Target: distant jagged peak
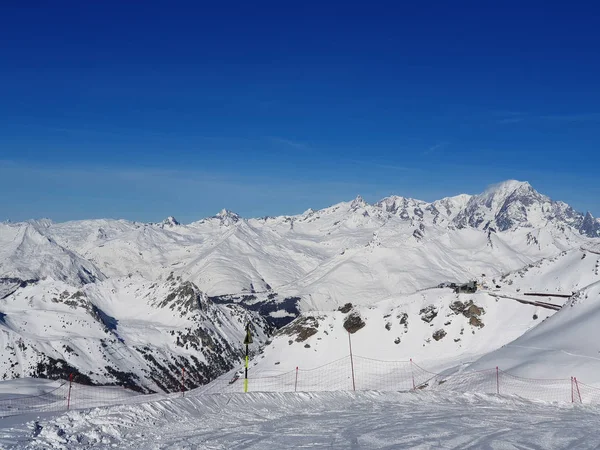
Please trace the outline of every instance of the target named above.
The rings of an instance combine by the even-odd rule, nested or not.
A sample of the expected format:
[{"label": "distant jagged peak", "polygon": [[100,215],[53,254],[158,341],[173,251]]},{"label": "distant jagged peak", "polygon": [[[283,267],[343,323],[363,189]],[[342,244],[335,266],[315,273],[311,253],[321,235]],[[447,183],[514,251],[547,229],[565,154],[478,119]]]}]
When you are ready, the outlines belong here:
[{"label": "distant jagged peak", "polygon": [[534,190],[530,183],[526,181],[522,181],[512,179],[489,185],[482,195],[490,193],[511,193],[517,190]]},{"label": "distant jagged peak", "polygon": [[228,225],[226,226],[232,225],[240,221],[241,217],[236,213],[232,211],[228,210],[224,208],[219,213],[214,216],[214,218],[219,219],[221,224],[224,225]]},{"label": "distant jagged peak", "polygon": [[588,211],[585,215],[581,224],[579,228],[579,232],[583,235],[590,237],[596,238],[600,238],[600,219],[595,219],[592,214]]},{"label": "distant jagged peak", "polygon": [[512,200],[519,199],[524,200],[529,199],[543,202],[547,202],[551,201],[548,197],[541,194],[532,187],[529,182],[525,182],[514,180],[509,180],[489,186],[482,194],[472,197],[473,200],[484,204],[488,207],[493,207],[497,205],[500,205],[510,198]]},{"label": "distant jagged peak", "polygon": [[384,210],[384,211],[393,213],[401,208],[405,208],[417,206],[421,206],[426,205],[426,202],[416,199],[395,195],[391,195],[384,198],[375,203],[374,206],[378,207]]},{"label": "distant jagged peak", "polygon": [[357,195],[357,197],[351,202],[350,207],[351,209],[355,209],[364,207],[368,204],[367,203],[363,198],[361,195]]},{"label": "distant jagged peak", "polygon": [[425,209],[431,212],[435,216],[434,223],[441,223],[444,219],[451,221],[460,213],[465,209],[472,197],[470,194],[460,194],[455,196],[442,198],[429,204]]},{"label": "distant jagged peak", "polygon": [[233,218],[238,219],[241,217],[236,213],[227,209],[223,208],[220,212],[215,215],[216,218]]},{"label": "distant jagged peak", "polygon": [[179,223],[173,216],[168,216],[162,223],[163,225],[172,226],[176,226],[180,225],[180,221]]},{"label": "distant jagged peak", "polygon": [[439,200],[432,202],[432,204],[451,204],[459,206],[464,207],[473,196],[469,194],[459,194],[457,195],[443,198]]}]

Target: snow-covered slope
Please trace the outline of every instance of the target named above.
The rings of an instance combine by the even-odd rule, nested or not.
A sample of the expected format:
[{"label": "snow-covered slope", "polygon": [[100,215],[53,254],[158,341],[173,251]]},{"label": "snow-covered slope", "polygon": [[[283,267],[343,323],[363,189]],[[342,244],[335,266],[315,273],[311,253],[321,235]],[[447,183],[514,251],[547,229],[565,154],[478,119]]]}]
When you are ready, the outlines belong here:
[{"label": "snow-covered slope", "polygon": [[[0,279],[9,279],[25,281],[50,277],[77,286],[103,279],[105,278],[101,271],[91,262],[85,259],[78,254],[58,244],[49,233],[52,224],[49,220],[19,224],[0,224]],[[9,293],[0,287],[0,299]]]},{"label": "snow-covered slope", "polygon": [[[263,354],[253,360],[253,376],[264,376],[292,370],[296,367],[307,369],[319,366],[349,355],[349,331],[353,354],[377,360],[407,361],[412,358],[431,370],[446,368],[457,364],[469,362],[512,341],[555,312],[535,305],[525,305],[513,300],[494,297],[485,291],[475,294],[455,294],[448,288],[426,290],[412,295],[392,297],[369,307],[346,305],[337,311],[315,311],[307,313],[277,332]],[[378,370],[375,363],[372,370]]]},{"label": "snow-covered slope", "polygon": [[[576,295],[571,298],[562,309],[535,328],[502,348],[483,357],[474,365],[475,369],[487,366],[493,361],[512,373],[525,377],[540,378],[568,378],[573,375],[587,383],[600,384],[600,341],[598,332],[600,321],[600,255],[583,252],[574,252],[559,259],[553,264],[545,264],[532,268],[532,275],[547,280],[545,293],[562,289],[576,291]],[[568,270],[574,266],[576,270]]]},{"label": "snow-covered slope", "polygon": [[215,305],[191,283],[172,276],[163,283],[153,283],[140,278],[126,277],[86,285],[82,288],[75,288],[65,283],[49,279],[30,284],[0,301],[0,346],[2,353],[0,360],[0,372],[4,379],[27,376],[58,377],[67,378],[70,373],[76,373],[78,381],[105,384],[115,383],[146,391],[179,390],[182,367],[187,371],[186,383],[189,388],[203,384],[242,361],[243,349],[241,342],[245,334],[245,323],[250,320],[255,337],[254,352],[264,341],[269,326],[255,313],[249,312],[236,305]]},{"label": "snow-covered slope", "polygon": [[186,397],[139,405],[122,405],[34,418],[29,416],[4,419],[0,424],[0,447],[7,449],[58,449],[63,450],[87,448],[152,449],[206,448],[225,449],[286,449],[309,448],[351,449],[433,448],[456,449],[474,448],[505,449],[564,449],[568,448],[587,449],[597,448],[600,412],[596,406],[580,405],[552,405],[486,395],[427,395],[422,392],[405,393],[393,392],[328,392],[320,393],[255,394]]},{"label": "snow-covered slope", "polygon": [[[108,219],[55,223],[46,220],[0,225],[0,330],[5,357],[0,364],[0,376],[11,377],[34,373],[51,376],[64,375],[67,366],[98,382],[119,380],[150,389],[173,388],[180,364],[198,357],[196,383],[222,373],[240,362],[244,315],[248,313],[261,340],[268,334],[267,322],[281,328],[300,314],[320,321],[319,331],[333,328],[335,332],[310,338],[311,359],[327,361],[340,352],[334,338],[343,328],[345,314],[337,310],[350,302],[368,325],[356,334],[358,348],[381,342],[380,358],[413,357],[422,360],[468,360],[510,342],[554,312],[514,301],[527,291],[557,290],[568,294],[599,280],[595,263],[600,221],[536,192],[528,183],[508,181],[477,195],[458,195],[429,203],[393,195],[371,205],[360,197],[316,211],[311,209],[300,215],[246,219],[228,210],[185,226],[172,217],[150,224]],[[449,291],[426,290],[445,282],[464,282],[475,279],[490,290],[472,297],[475,307],[485,309],[484,327],[469,328],[471,318],[450,308],[457,300],[470,309],[469,298],[457,298]],[[277,337],[263,355],[280,360],[285,348],[291,361],[306,354],[303,345],[296,356],[286,339]],[[209,372],[203,365],[212,346],[222,356]],[[192,351],[176,343],[188,334],[203,345]],[[431,306],[440,312],[432,322],[421,321],[422,309]],[[396,329],[395,316],[408,314],[408,331]],[[151,378],[157,366],[169,381]],[[432,333],[441,330],[447,334],[436,341]],[[177,306],[163,302],[174,294]],[[530,276],[540,269],[545,276]]]}]

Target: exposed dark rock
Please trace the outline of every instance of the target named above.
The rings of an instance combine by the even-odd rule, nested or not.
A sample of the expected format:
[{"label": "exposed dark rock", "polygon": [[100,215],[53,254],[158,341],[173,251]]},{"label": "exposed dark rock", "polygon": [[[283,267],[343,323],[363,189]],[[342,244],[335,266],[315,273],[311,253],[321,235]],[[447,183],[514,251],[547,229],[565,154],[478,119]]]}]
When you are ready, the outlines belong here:
[{"label": "exposed dark rock", "polygon": [[349,313],[352,309],[353,307],[352,303],[346,303],[346,304],[337,310],[345,314]]},{"label": "exposed dark rock", "polygon": [[480,328],[483,328],[484,326],[483,322],[481,321],[479,317],[473,316],[469,318],[469,324],[472,326]]},{"label": "exposed dark rock", "polygon": [[408,314],[406,313],[402,313],[396,317],[400,319],[400,324],[405,326],[405,330],[408,326]]},{"label": "exposed dark rock", "polygon": [[286,335],[294,337],[296,342],[303,342],[318,332],[319,323],[317,318],[313,316],[306,316],[296,319],[295,321],[281,329],[278,334]]},{"label": "exposed dark rock", "polygon": [[366,324],[361,317],[359,313],[355,312],[348,315],[345,320],[343,325],[346,330],[351,334],[352,334],[363,328]]},{"label": "exposed dark rock", "polygon": [[162,301],[156,303],[157,308],[170,308],[168,309],[179,311],[182,316],[188,313],[203,309],[203,301],[202,294],[195,284],[188,281],[182,283]]},{"label": "exposed dark rock", "polygon": [[444,338],[446,335],[447,334],[445,330],[444,329],[440,329],[436,331],[435,331],[432,336],[434,340],[438,341]]},{"label": "exposed dark rock", "polygon": [[469,319],[469,323],[473,326],[480,328],[482,328],[484,325],[480,318],[480,316],[485,314],[485,309],[474,304],[472,300],[467,301],[469,302],[464,303],[460,301],[455,301],[450,305],[450,309],[456,314],[461,314],[465,317]]},{"label": "exposed dark rock", "polygon": [[436,317],[438,313],[437,309],[434,305],[430,305],[420,310],[419,314],[421,315],[421,318],[424,322],[429,323]]}]

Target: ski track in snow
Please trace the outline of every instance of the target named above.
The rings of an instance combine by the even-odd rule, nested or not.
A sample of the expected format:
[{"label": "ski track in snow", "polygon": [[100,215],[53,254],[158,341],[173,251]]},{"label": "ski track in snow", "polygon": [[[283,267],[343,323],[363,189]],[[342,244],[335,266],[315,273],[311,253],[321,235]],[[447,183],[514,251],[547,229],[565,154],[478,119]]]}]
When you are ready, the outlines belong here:
[{"label": "ski track in snow", "polygon": [[23,423],[0,429],[0,444],[6,448],[41,449],[110,448],[133,449],[271,449],[294,448],[370,449],[420,448],[463,449],[521,449],[600,448],[600,432],[597,426],[600,415],[598,408],[579,405],[555,405],[529,402],[518,398],[468,394],[454,396],[422,393],[335,392],[327,393],[217,395],[71,412],[53,417]]}]

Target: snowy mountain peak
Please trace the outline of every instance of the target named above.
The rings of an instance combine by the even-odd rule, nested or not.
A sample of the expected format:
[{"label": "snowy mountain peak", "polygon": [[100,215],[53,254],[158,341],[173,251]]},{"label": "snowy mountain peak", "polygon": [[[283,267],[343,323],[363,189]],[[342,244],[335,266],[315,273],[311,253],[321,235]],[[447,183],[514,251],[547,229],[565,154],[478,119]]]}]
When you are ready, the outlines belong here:
[{"label": "snowy mountain peak", "polygon": [[368,204],[367,203],[360,195],[356,195],[358,196],[352,201],[350,206],[352,210],[353,209],[354,209],[366,206]]},{"label": "snowy mountain peak", "polygon": [[456,217],[454,221],[459,228],[464,228],[468,226],[475,228],[484,229],[492,228],[499,231],[505,231],[519,226],[532,227],[542,227],[550,220],[556,217],[555,210],[555,202],[535,191],[529,183],[513,180],[509,180],[490,187],[482,194],[471,197],[466,206]]},{"label": "snowy mountain peak", "polygon": [[496,195],[506,195],[518,190],[527,191],[533,189],[529,182],[524,181],[512,180],[508,180],[489,186],[484,193],[484,195],[487,194],[492,193]]},{"label": "snowy mountain peak", "polygon": [[589,237],[600,237],[600,219],[595,219],[589,211],[588,211],[585,216],[579,228],[580,233]]},{"label": "snowy mountain peak", "polygon": [[223,209],[213,217],[219,219],[222,225],[230,226],[238,222],[241,218],[237,213],[230,211],[226,209]]},{"label": "snowy mountain peak", "polygon": [[491,186],[482,194],[474,197],[478,203],[483,203],[490,208],[499,207],[501,208],[508,199],[515,200],[530,200],[549,201],[549,198],[541,195],[527,182],[522,182],[514,180],[510,180]]},{"label": "snowy mountain peak", "polygon": [[43,218],[41,219],[30,220],[26,222],[37,228],[47,228],[51,227],[54,223],[51,219]]},{"label": "snowy mountain peak", "polygon": [[168,216],[163,222],[162,221],[163,225],[172,226],[177,226],[181,224],[172,216]]}]

